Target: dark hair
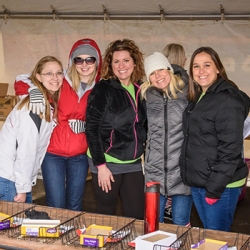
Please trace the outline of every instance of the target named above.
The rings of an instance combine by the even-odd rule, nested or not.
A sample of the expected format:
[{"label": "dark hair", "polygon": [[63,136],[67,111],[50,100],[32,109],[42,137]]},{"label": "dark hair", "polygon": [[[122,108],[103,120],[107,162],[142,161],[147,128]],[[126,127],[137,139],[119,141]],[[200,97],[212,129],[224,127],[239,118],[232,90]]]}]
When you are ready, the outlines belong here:
[{"label": "dark hair", "polygon": [[192,101],[196,101],[198,96],[201,94],[202,90],[202,88],[196,83],[195,82],[193,76],[193,63],[195,58],[197,54],[204,52],[208,54],[211,58],[215,64],[215,65],[219,72],[219,77],[220,77],[234,85],[237,86],[235,83],[228,79],[228,77],[225,69],[221,61],[219,56],[215,50],[210,47],[201,47],[194,51],[194,52],[191,57],[190,61],[189,74],[189,82],[188,99]]},{"label": "dark hair", "polygon": [[128,51],[135,64],[134,70],[131,76],[131,80],[133,83],[136,82],[141,81],[145,73],[144,72],[143,55],[139,48],[135,43],[133,40],[125,39],[121,40],[116,40],[110,43],[107,48],[104,55],[103,60],[103,64],[101,72],[101,79],[117,78],[114,73],[111,66],[112,62],[113,54],[116,51],[124,51],[122,50]]}]

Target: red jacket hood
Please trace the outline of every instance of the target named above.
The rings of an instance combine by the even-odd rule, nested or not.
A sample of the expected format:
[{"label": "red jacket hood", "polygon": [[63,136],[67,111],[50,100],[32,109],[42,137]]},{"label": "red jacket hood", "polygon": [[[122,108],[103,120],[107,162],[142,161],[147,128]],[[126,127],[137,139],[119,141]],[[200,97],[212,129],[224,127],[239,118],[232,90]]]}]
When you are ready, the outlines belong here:
[{"label": "red jacket hood", "polygon": [[94,48],[96,51],[99,58],[99,62],[98,66],[97,73],[95,80],[95,82],[98,82],[100,79],[100,74],[102,63],[102,58],[101,53],[99,47],[96,42],[92,39],[88,38],[83,38],[85,39],[81,39],[74,43],[69,54],[69,61],[68,66],[69,68],[72,64],[71,56],[76,49],[81,46],[86,44]]}]

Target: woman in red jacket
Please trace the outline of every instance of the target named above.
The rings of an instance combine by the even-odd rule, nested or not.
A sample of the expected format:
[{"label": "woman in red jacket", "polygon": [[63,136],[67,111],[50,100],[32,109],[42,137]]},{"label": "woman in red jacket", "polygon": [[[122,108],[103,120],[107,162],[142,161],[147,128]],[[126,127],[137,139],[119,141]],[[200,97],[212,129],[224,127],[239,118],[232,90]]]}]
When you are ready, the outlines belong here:
[{"label": "woman in red jacket", "polygon": [[[82,201],[88,169],[88,163],[86,154],[87,148],[87,144],[85,132],[85,120],[87,101],[89,95],[95,84],[100,78],[101,58],[100,49],[94,40],[86,38],[78,41],[74,44],[70,52],[68,68],[64,79],[58,104],[58,123],[53,132],[42,166],[42,171],[46,196],[46,202],[48,206],[78,210],[82,210]],[[26,90],[32,83],[23,75],[18,77],[15,86],[17,94],[25,94],[19,92],[23,90],[23,86],[26,86]],[[32,88],[29,91],[31,95],[31,103],[33,103],[33,111],[40,111],[37,107],[36,100],[40,98],[37,89]]]}]

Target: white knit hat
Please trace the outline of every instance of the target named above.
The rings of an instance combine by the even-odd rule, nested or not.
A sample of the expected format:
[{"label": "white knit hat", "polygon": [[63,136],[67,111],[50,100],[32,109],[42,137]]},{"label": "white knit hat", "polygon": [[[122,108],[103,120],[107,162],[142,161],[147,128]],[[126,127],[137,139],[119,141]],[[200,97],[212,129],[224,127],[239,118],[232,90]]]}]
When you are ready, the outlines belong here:
[{"label": "white knit hat", "polygon": [[147,79],[149,82],[149,78],[150,74],[156,70],[163,69],[167,69],[173,72],[174,74],[174,71],[171,65],[168,60],[163,54],[158,52],[154,52],[153,54],[145,58],[144,62],[144,66]]}]

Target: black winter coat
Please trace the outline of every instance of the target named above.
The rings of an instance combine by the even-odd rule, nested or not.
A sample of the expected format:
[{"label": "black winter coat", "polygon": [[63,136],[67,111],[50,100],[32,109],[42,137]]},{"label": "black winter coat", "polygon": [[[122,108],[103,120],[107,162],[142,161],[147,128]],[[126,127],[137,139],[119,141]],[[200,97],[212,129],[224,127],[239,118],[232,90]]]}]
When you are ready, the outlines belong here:
[{"label": "black winter coat", "polygon": [[248,173],[248,169],[242,158],[243,146],[243,129],[244,123],[249,111],[250,100],[247,95],[228,82],[220,78],[217,82],[210,86],[199,102],[195,103],[193,102],[189,103],[183,115],[183,124],[184,140],[180,157],[181,175],[184,183],[192,187],[200,187],[206,189],[206,197],[211,198],[219,198],[228,184],[242,179],[246,177]]},{"label": "black winter coat", "polygon": [[137,159],[144,153],[144,145],[147,135],[146,130],[147,126],[146,121],[146,113],[145,102],[141,100],[139,93],[140,92],[139,85],[134,84],[136,100],[136,103],[128,91],[123,88],[118,80],[112,79],[107,80],[102,80],[96,84],[88,98],[88,102],[86,120],[86,135],[90,151],[94,165],[96,166],[106,163],[104,152],[123,161]]},{"label": "black winter coat", "polygon": [[185,85],[187,85],[188,87],[189,81],[189,75],[188,75],[186,70],[180,66],[175,64],[171,64],[172,67],[174,71],[174,74],[178,76],[184,81]]}]

